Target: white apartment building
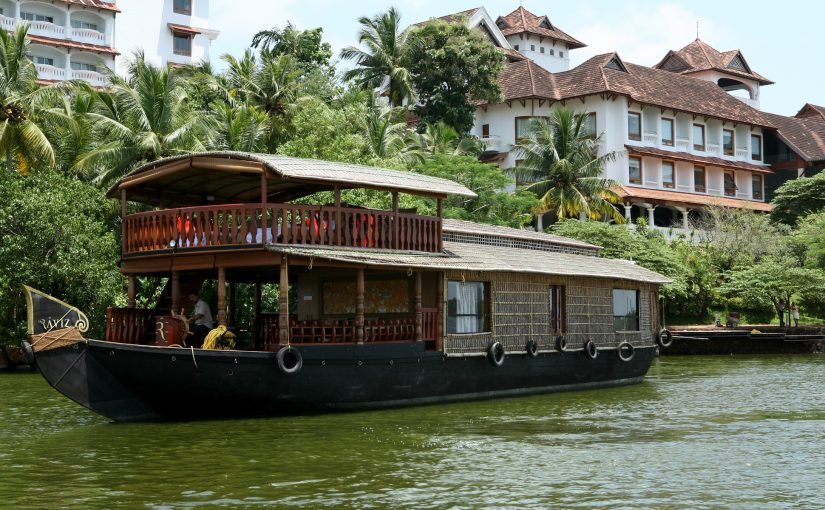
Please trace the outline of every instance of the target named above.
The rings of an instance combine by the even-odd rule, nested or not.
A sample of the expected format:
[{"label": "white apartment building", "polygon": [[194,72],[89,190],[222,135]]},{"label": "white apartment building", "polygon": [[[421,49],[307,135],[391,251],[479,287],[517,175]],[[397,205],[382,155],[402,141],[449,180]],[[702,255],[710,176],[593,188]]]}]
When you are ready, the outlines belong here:
[{"label": "white apartment building", "polygon": [[118,28],[118,46],[123,54],[118,60],[118,72],[124,74],[126,62],[136,50],[143,50],[146,60],[157,66],[194,64],[209,60],[211,42],[217,38],[220,32],[210,28],[210,11],[209,0],[120,0],[119,5],[123,10]]},{"label": "white apartment building", "polygon": [[72,79],[84,80],[95,86],[103,86],[106,82],[103,68],[114,68],[117,51],[114,46],[115,19],[120,10],[114,1],[108,2],[97,0],[0,0],[0,26],[7,31],[12,31],[23,22],[29,24],[29,54],[38,71],[38,81],[43,84]]}]

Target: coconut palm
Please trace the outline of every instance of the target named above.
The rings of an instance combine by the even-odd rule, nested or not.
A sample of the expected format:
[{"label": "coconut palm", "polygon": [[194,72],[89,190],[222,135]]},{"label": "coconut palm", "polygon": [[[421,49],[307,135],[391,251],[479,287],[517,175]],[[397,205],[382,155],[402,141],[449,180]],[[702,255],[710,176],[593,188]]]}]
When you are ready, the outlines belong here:
[{"label": "coconut palm", "polygon": [[381,100],[373,95],[370,101],[370,106],[364,118],[363,132],[366,136],[369,149],[373,156],[383,159],[396,159],[406,166],[410,167],[423,162],[425,152],[420,149],[416,142],[416,134],[409,130],[403,119],[403,111],[381,103]]},{"label": "coconut palm", "polygon": [[481,151],[482,146],[477,138],[468,136],[462,138],[455,129],[442,121],[434,123],[425,123],[423,132],[418,135],[416,142],[420,149],[427,154],[427,157],[432,158],[438,154],[442,154],[455,156],[478,155]]},{"label": "coconut palm", "polygon": [[0,154],[4,157],[7,170],[25,172],[34,167],[44,165],[50,166],[54,164],[55,158],[54,149],[38,123],[40,111],[47,102],[56,96],[56,87],[39,87],[36,83],[37,71],[33,63],[27,56],[28,46],[27,37],[28,25],[21,25],[12,33],[0,29]]},{"label": "coconut palm", "polygon": [[75,166],[76,170],[83,171],[102,169],[95,180],[101,184],[109,184],[145,162],[178,154],[205,150],[204,133],[208,118],[200,112],[194,111],[188,105],[185,81],[180,79],[173,68],[153,66],[145,61],[143,54],[139,52],[131,63],[127,80],[110,73],[111,87],[107,90],[94,92],[97,111],[88,114],[95,125],[98,138],[106,141],[80,157]]},{"label": "coconut palm", "polygon": [[[76,167],[77,161],[86,153],[92,150],[99,144],[94,134],[94,127],[88,113],[94,112],[95,102],[95,96],[90,87],[81,85],[70,94],[63,94],[52,107],[42,111],[42,117],[44,121],[43,131],[51,142],[55,153],[54,167],[64,173],[75,173],[79,170]],[[87,168],[81,173],[82,177],[91,179],[96,176],[96,171]]]},{"label": "coconut palm", "polygon": [[402,62],[406,48],[406,32],[400,31],[400,13],[392,6],[388,11],[376,15],[371,18],[362,17],[358,20],[361,27],[358,34],[359,44],[363,45],[365,49],[350,46],[342,50],[340,55],[343,60],[355,60],[357,68],[345,72],[344,79],[354,79],[359,85],[375,89],[382,88],[393,106],[402,105],[404,99],[414,97],[410,73]]},{"label": "coconut palm", "polygon": [[269,132],[269,119],[266,114],[255,106],[239,103],[230,98],[225,102],[216,102],[212,104],[214,119],[207,138],[210,150],[224,150],[250,152],[263,152],[266,148],[266,142]]},{"label": "coconut palm", "polygon": [[623,223],[623,217],[613,204],[621,200],[615,190],[619,183],[602,176],[605,164],[618,158],[622,153],[616,151],[597,156],[597,147],[601,137],[595,137],[585,131],[586,115],[574,113],[566,109],[554,109],[547,119],[534,119],[531,123],[531,130],[525,139],[515,147],[523,161],[515,170],[518,182],[525,184],[525,189],[534,193],[542,201],[539,213],[552,212],[559,218],[585,216],[589,218],[609,217],[619,223]]}]

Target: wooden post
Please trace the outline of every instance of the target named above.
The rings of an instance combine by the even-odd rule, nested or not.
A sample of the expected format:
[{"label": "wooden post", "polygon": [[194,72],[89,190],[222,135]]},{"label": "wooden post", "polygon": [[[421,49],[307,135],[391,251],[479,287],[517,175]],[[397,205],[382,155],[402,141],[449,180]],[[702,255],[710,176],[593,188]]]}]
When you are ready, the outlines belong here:
[{"label": "wooden post", "polygon": [[225,268],[219,266],[218,270],[217,293],[218,302],[217,303],[217,309],[218,325],[227,326],[227,315],[226,292],[226,273]]},{"label": "wooden post", "polygon": [[233,281],[229,285],[229,317],[228,324],[231,326],[236,326],[237,312],[236,300],[237,292],[237,283]]},{"label": "wooden post", "polygon": [[422,308],[422,271],[416,271],[415,274],[414,299],[414,305],[415,317],[414,321],[415,341],[422,341],[422,323],[423,319]]},{"label": "wooden post", "polygon": [[444,302],[444,288],[445,284],[444,277],[444,272],[439,272],[437,276],[437,282],[436,289],[437,293],[436,297],[437,307],[436,332],[436,350],[442,350],[443,346],[444,320],[445,316],[444,311],[445,300]]},{"label": "wooden post", "polygon": [[125,219],[127,214],[127,192],[125,188],[121,188],[121,250],[122,256],[126,251],[127,241],[126,237],[127,237],[126,223]]},{"label": "wooden post", "polygon": [[280,269],[279,294],[279,345],[287,345],[289,342],[289,299],[288,260],[286,255],[282,255]]},{"label": "wooden post", "polygon": [[364,269],[359,267],[356,271],[356,340],[358,344],[363,344],[365,339],[364,338],[364,296],[365,292]]},{"label": "wooden post", "polygon": [[398,214],[398,192],[392,192],[392,202],[393,220],[392,243],[392,249],[399,249],[399,244],[400,228]]},{"label": "wooden post", "polygon": [[171,301],[170,305],[172,313],[176,314],[181,312],[181,305],[180,284],[179,271],[172,271],[171,276]]},{"label": "wooden post", "polygon": [[335,246],[341,246],[341,233],[343,227],[341,223],[341,195],[340,188],[336,185],[334,189],[335,215]]},{"label": "wooden post", "polygon": [[[266,173],[266,167],[262,164],[261,183],[261,203],[262,225],[261,229],[262,235],[261,243],[265,246],[267,242],[267,208],[268,206],[267,201],[268,189]],[[274,241],[276,236],[272,236]],[[273,216],[273,223],[274,221],[274,214]],[[234,317],[233,322],[234,324]]]},{"label": "wooden post", "polygon": [[128,308],[136,308],[136,276],[133,274],[128,274],[128,284],[127,288],[128,298]]},{"label": "wooden post", "polygon": [[[256,280],[255,286],[254,305],[254,319],[252,329],[253,327],[253,341],[255,346],[259,349],[263,347],[263,331],[261,330],[262,292],[262,288],[260,280]],[[256,277],[260,279],[260,276]]]},{"label": "wooden post", "polygon": [[442,222],[443,223],[442,216],[443,218],[443,199],[439,198],[437,200],[437,213],[438,221],[437,242],[437,250],[439,253],[443,251]]}]

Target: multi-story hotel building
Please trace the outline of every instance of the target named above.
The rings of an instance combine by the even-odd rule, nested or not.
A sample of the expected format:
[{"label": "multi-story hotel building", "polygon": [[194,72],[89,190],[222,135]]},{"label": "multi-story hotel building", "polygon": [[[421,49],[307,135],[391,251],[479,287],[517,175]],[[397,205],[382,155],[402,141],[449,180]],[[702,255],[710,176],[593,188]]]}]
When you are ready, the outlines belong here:
[{"label": "multi-story hotel building", "polygon": [[518,164],[519,153],[513,147],[528,131],[531,119],[547,116],[553,108],[566,107],[587,114],[587,127],[593,134],[601,134],[600,153],[617,151],[625,155],[606,165],[605,174],[620,183],[626,219],[647,218],[650,225],[672,228],[689,225],[689,214],[711,204],[769,212],[771,193],[784,180],[821,169],[825,161],[825,109],[807,104],[795,118],[769,114],[759,110],[759,88],[774,83],[752,70],[740,50],[720,52],[698,39],[679,50],[667,52],[659,63],[651,67],[625,62],[618,53],[599,54],[570,70],[569,52],[585,45],[553,24],[547,16],[534,15],[522,7],[493,21],[483,7],[444,17],[449,21],[461,19],[489,36],[508,58],[499,80],[504,101],[496,104],[478,104],[473,133],[486,143],[485,160],[498,162],[503,169]]},{"label": "multi-story hotel building", "polygon": [[0,24],[6,31],[14,31],[18,25],[25,23],[29,24],[29,55],[38,70],[38,81],[44,84],[71,79],[84,80],[95,86],[103,86],[106,82],[104,68],[114,68],[115,58],[118,54],[114,47],[115,17],[120,11],[114,1],[88,0],[0,0]]}]

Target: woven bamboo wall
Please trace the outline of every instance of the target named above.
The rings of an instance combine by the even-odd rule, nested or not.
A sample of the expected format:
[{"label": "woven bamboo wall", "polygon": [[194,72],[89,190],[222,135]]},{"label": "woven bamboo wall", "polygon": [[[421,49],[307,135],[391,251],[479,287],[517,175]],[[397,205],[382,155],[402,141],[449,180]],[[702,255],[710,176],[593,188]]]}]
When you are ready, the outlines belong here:
[{"label": "woven bamboo wall", "polygon": [[[556,348],[556,337],[551,335],[550,320],[549,288],[553,285],[560,285],[565,287],[565,334],[569,349],[581,349],[587,340],[593,340],[599,348],[614,348],[625,340],[636,346],[653,345],[655,326],[650,320],[656,309],[650,305],[656,297],[656,286],[608,279],[584,278],[555,278],[547,276],[504,273],[474,273],[470,275],[455,271],[447,271],[447,279],[452,280],[488,281],[491,288],[491,332],[471,335],[445,335],[444,348],[446,353],[463,354],[483,353],[493,341],[500,341],[507,352],[524,352],[527,341],[531,339],[538,343],[539,350],[551,350]],[[612,288],[636,289],[640,290],[639,305],[640,332],[613,332],[613,315]]]}]

